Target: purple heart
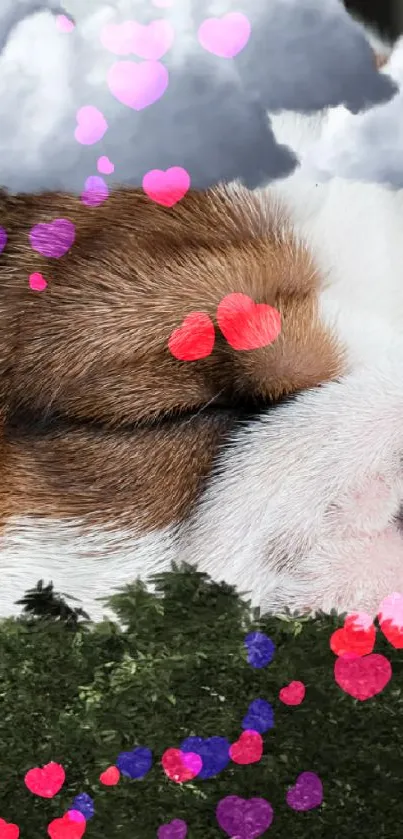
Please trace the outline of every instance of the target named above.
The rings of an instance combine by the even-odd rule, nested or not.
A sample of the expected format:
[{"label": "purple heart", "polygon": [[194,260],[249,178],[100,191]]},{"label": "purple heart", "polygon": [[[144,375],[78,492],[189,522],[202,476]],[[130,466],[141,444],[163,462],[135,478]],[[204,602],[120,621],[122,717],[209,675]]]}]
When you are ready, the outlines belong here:
[{"label": "purple heart", "polygon": [[71,247],[75,239],[75,225],[67,219],[60,218],[48,223],[38,224],[31,228],[29,235],[32,248],[37,251],[42,255],[47,257],[58,258],[62,257]]},{"label": "purple heart", "polygon": [[0,253],[3,251],[6,245],[7,241],[7,233],[4,227],[0,226]]},{"label": "purple heart", "polygon": [[288,790],[286,797],[288,805],[295,810],[300,811],[306,811],[317,807],[321,805],[323,798],[323,786],[318,774],[311,772],[303,772],[298,777],[295,785]]},{"label": "purple heart", "polygon": [[187,823],[180,819],[173,819],[170,823],[160,826],[157,833],[158,839],[185,839],[187,832]]},{"label": "purple heart", "polygon": [[262,835],[272,823],[274,814],[271,805],[265,799],[259,798],[244,799],[237,796],[227,796],[220,801],[216,809],[216,818],[221,828],[231,837],[236,837],[238,839],[253,839]]}]

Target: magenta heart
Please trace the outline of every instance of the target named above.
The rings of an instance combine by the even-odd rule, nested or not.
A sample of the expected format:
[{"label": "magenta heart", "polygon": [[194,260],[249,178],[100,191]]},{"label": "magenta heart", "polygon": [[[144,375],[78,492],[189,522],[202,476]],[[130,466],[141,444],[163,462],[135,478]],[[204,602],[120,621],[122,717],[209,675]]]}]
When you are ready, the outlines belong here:
[{"label": "magenta heart", "polygon": [[263,834],[272,823],[274,814],[271,805],[264,799],[260,798],[244,799],[237,796],[227,796],[220,801],[216,809],[216,818],[221,828],[231,837],[236,837],[236,839],[255,839]]},{"label": "magenta heart", "polygon": [[75,130],[75,139],[80,143],[84,145],[92,145],[98,142],[104,135],[108,128],[108,123],[100,110],[93,106],[84,106],[76,112],[77,126]]},{"label": "magenta heart", "polygon": [[210,18],[205,20],[199,28],[198,33],[199,42],[204,49],[218,56],[226,58],[231,58],[238,54],[245,46],[250,38],[251,28],[248,18],[243,14],[239,12],[225,14],[222,18]]},{"label": "magenta heart", "polygon": [[181,819],[175,819],[168,823],[160,826],[157,833],[158,839],[185,839],[187,832],[187,824]]},{"label": "magenta heart", "polygon": [[318,775],[312,772],[303,772],[298,777],[295,785],[288,790],[286,797],[288,805],[295,810],[300,811],[306,811],[317,807],[321,805],[323,798],[323,788],[322,783]]},{"label": "magenta heart", "polygon": [[169,80],[168,71],[164,65],[157,61],[134,62],[130,61],[123,61],[113,64],[109,70],[107,78],[108,87],[117,100],[123,104],[138,111],[147,107],[161,98],[167,88]]},{"label": "magenta heart", "polygon": [[363,701],[373,697],[381,692],[390,680],[392,675],[392,668],[388,659],[381,654],[372,654],[361,656],[352,653],[343,655],[336,660],[334,670],[335,679],[338,685],[347,693],[357,699]]},{"label": "magenta heart", "polygon": [[60,258],[67,253],[74,242],[75,238],[75,225],[67,219],[60,218],[48,223],[44,223],[38,224],[31,228],[29,235],[32,248],[45,257]]}]

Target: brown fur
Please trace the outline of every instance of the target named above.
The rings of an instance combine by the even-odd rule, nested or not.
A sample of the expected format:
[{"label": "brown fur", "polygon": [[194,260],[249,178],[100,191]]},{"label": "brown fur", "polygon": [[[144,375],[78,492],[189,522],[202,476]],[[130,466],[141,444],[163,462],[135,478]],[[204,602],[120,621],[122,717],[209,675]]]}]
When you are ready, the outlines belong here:
[{"label": "brown fur", "polygon": [[[317,309],[317,291],[320,280],[308,250],[295,242],[279,206],[262,206],[254,195],[244,192],[242,199],[222,190],[189,194],[171,210],[150,201],[140,190],[119,189],[102,205],[91,210],[72,195],[0,196],[1,221],[8,233],[8,243],[0,259],[0,397],[4,420],[0,454],[2,467],[0,501],[5,517],[30,513],[42,516],[89,516],[89,521],[108,522],[123,514],[129,525],[139,521],[146,531],[186,516],[211,468],[212,460],[234,423],[231,412],[241,400],[253,406],[310,387],[340,375],[344,367],[343,353],[336,339],[320,324]],[[282,333],[273,345],[255,351],[233,351],[216,326],[216,344],[210,357],[196,362],[178,362],[168,351],[168,337],[191,311],[206,311],[214,321],[218,302],[230,292],[241,292],[278,308],[282,315]],[[76,240],[69,253],[60,259],[46,259],[31,249],[28,234],[32,225],[63,217],[76,224]],[[33,271],[41,271],[49,284],[45,292],[32,292],[27,279]],[[207,404],[218,412],[174,419],[178,413],[188,410],[202,411]],[[55,411],[65,419],[50,422]],[[127,424],[149,423],[141,429]],[[218,411],[221,402],[229,411]]]}]

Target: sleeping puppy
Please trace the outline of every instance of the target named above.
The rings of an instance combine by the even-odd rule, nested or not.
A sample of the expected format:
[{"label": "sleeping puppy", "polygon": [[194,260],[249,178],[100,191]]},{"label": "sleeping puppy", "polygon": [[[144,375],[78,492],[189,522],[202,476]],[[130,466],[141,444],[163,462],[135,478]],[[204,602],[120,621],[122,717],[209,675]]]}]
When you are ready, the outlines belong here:
[{"label": "sleeping puppy", "polygon": [[[1,220],[9,238],[0,259],[2,294],[0,302],[0,509],[1,617],[18,612],[15,601],[41,578],[52,580],[57,590],[75,595],[94,620],[106,610],[98,600],[131,580],[168,568],[172,559],[188,561],[251,594],[253,602],[270,609],[362,608],[375,610],[381,598],[403,583],[403,544],[395,522],[403,494],[400,457],[403,446],[403,361],[401,264],[387,263],[397,236],[379,187],[362,198],[366,205],[372,196],[374,229],[366,244],[373,257],[372,275],[358,269],[363,220],[357,212],[362,186],[353,185],[343,218],[330,216],[327,240],[320,222],[330,195],[315,209],[318,194],[306,187],[305,215],[298,209],[300,182],[292,190],[286,183],[255,194],[237,186],[189,194],[171,210],[153,203],[139,190],[118,190],[96,209],[83,206],[76,197],[59,194],[1,196]],[[234,350],[217,327],[217,306],[223,298],[236,291],[274,307],[281,313],[281,333],[273,343],[254,350]],[[195,311],[208,313],[215,326],[215,345],[206,359],[178,361],[169,350],[170,335]],[[67,217],[75,226],[75,243],[61,259],[47,259],[31,248],[29,234],[34,225]],[[352,263],[350,274],[328,246],[343,235]],[[31,291],[27,277],[40,271],[49,283],[44,292]],[[381,262],[375,258],[383,236],[388,235]],[[375,218],[384,220],[390,224],[375,231]]]}]

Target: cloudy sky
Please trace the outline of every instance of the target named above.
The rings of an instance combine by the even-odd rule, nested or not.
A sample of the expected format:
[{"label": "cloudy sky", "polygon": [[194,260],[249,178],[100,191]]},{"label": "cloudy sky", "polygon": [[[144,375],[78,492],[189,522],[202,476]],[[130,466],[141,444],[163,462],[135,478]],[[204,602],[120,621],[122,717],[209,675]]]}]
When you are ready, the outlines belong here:
[{"label": "cloudy sky", "polygon": [[[0,184],[14,190],[62,188],[81,192],[88,176],[97,176],[96,162],[101,155],[114,162],[113,181],[140,186],[147,170],[181,166],[189,172],[193,186],[203,188],[222,180],[241,179],[247,186],[254,187],[291,172],[298,162],[290,150],[276,143],[266,112],[284,109],[312,112],[344,103],[352,128],[344,130],[345,158],[351,160],[351,138],[359,120],[370,147],[376,126],[371,121],[374,107],[363,117],[363,110],[390,101],[397,90],[389,75],[375,72],[371,51],[360,25],[351,20],[339,0],[176,0],[115,0],[110,5],[100,0],[43,0],[0,0]],[[124,35],[122,25],[129,20],[145,25],[158,20],[160,29],[150,46]],[[335,169],[333,137],[318,152],[325,177]],[[55,16],[63,12],[76,22],[71,31],[59,31]],[[150,105],[139,91],[140,84],[159,93]],[[342,143],[336,167],[343,167]],[[204,24],[208,18],[219,18],[219,23]],[[77,112],[83,117],[77,133]],[[90,128],[96,116],[101,127]],[[237,11],[235,18],[223,18]]]}]

